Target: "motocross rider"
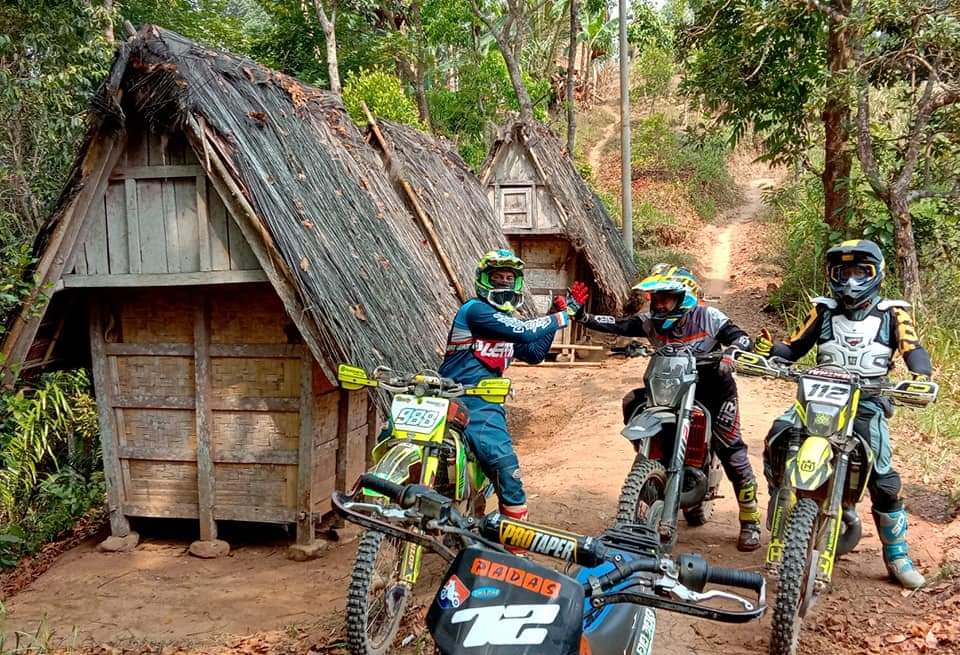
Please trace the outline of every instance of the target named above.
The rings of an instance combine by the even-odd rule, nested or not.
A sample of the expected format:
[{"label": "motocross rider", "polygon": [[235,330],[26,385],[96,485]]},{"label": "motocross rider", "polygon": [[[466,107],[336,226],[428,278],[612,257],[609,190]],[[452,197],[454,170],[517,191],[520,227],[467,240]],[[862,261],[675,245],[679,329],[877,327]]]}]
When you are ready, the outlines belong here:
[{"label": "motocross rider", "polygon": [[[884,378],[893,366],[893,354],[898,351],[915,379],[928,380],[932,372],[930,356],[921,345],[906,301],[880,299],[880,288],[884,275],[885,262],[881,249],[870,240],[847,240],[829,249],[826,255],[826,270],[833,298],[817,297],[805,321],[789,339],[773,344],[769,331],[764,330],[756,341],[755,352],[795,361],[816,346],[818,364],[836,364],[865,378]],[[892,407],[886,398],[865,396],[860,401],[854,428],[860,435],[868,439],[876,459],[868,485],[873,517],[883,544],[883,559],[889,575],[907,589],[919,588],[926,581],[910,560],[906,541],[907,517],[900,495],[901,479],[893,467],[887,419],[892,413]],[[778,438],[794,426],[795,416],[792,409],[775,421],[765,440],[764,469],[773,503],[777,495],[775,461],[782,461],[782,451],[786,443]]]},{"label": "motocross rider", "polygon": [[[575,282],[565,301],[565,307],[546,316],[524,321],[511,315],[523,303],[524,263],[509,250],[501,249],[485,253],[477,265],[475,281],[476,297],[463,304],[457,312],[447,339],[446,354],[438,373],[464,384],[475,384],[483,379],[501,376],[514,358],[530,364],[538,364],[544,360],[557,331],[569,326],[572,315],[578,311],[587,298],[587,287]],[[518,462],[507,427],[505,410],[502,404],[491,403],[473,395],[458,399],[468,409],[470,418],[465,431],[465,437],[485,474],[493,483],[498,495],[500,512],[507,517],[522,520],[527,519],[527,505]]]},{"label": "motocross rider", "polygon": [[[659,263],[633,290],[650,294],[650,311],[620,318],[582,313],[574,317],[589,329],[630,337],[645,337],[656,348],[669,344],[690,344],[695,354],[706,354],[723,346],[749,350],[752,346],[750,337],[718,309],[702,305],[699,285],[689,269]],[[747,455],[747,447],[741,435],[737,388],[733,375],[733,360],[725,354],[719,365],[703,365],[699,370],[700,381],[694,397],[708,409],[712,417],[712,426],[719,443],[717,452],[725,472],[735,489],[739,505],[740,530],[737,542],[738,551],[753,551],[760,547],[760,517],[757,501],[757,483]],[[645,400],[645,391],[641,388],[630,392],[623,398],[623,416],[625,425]]]}]

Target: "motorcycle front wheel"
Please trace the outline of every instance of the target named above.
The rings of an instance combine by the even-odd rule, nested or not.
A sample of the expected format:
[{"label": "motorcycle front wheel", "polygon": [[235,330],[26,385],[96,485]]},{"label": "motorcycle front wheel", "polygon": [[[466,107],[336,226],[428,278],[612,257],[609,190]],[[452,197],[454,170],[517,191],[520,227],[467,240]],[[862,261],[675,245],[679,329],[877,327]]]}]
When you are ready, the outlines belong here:
[{"label": "motorcycle front wheel", "polygon": [[347,623],[347,639],[351,655],[383,655],[390,651],[399,629],[411,592],[408,585],[400,581],[403,542],[369,529],[362,536],[359,543],[348,593],[346,613]]},{"label": "motorcycle front wheel", "polygon": [[800,498],[789,515],[784,538],[784,555],[779,577],[779,585],[772,623],[772,630],[769,651],[770,655],[796,655],[803,615],[802,608],[809,604],[807,596],[813,591],[810,577],[815,575],[812,559],[814,552],[814,540],[819,512],[819,505],[811,498]]},{"label": "motorcycle front wheel", "polygon": [[[624,482],[619,499],[616,520],[617,524],[644,524],[656,529],[662,510],[662,503],[665,494],[666,470],[660,462],[648,459],[641,453],[636,456],[633,465]],[[659,506],[661,511],[656,511]]]}]

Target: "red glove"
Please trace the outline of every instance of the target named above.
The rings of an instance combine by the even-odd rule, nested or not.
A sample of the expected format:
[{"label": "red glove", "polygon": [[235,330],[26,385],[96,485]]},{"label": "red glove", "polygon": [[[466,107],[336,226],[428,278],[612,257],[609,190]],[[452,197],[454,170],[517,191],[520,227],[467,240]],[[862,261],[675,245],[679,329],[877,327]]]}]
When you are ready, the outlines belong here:
[{"label": "red glove", "polygon": [[572,319],[582,314],[584,307],[589,295],[589,288],[583,282],[575,281],[568,291],[565,300],[565,310]]},{"label": "red glove", "polygon": [[558,295],[553,298],[549,313],[561,312],[567,310],[567,304],[566,299],[563,295]]}]

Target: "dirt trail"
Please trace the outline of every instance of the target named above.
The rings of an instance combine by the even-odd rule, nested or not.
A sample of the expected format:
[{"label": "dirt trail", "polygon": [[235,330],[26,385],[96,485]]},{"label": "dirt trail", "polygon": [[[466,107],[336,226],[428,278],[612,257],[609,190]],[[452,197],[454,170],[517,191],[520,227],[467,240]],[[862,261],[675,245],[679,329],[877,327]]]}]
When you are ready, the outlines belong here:
[{"label": "dirt trail", "polygon": [[[187,652],[338,652],[327,648],[343,624],[342,610],[354,545],[332,547],[314,562],[296,563],[284,558],[285,542],[262,531],[235,533],[232,556],[218,560],[199,560],[185,555],[191,536],[171,541],[167,522],[145,532],[145,541],[133,554],[97,554],[91,542],[69,552],[31,586],[7,602],[3,630],[6,648],[13,646],[17,632],[53,631],[55,637],[40,639],[46,645],[80,646],[93,653],[101,643],[141,645],[130,652],[147,652],[142,644],[182,645]],[[632,461],[633,451],[621,435],[620,397],[640,383],[646,360],[609,360],[595,369],[515,367],[511,372],[516,391],[510,418],[530,500],[531,518],[586,533],[598,533],[611,524],[620,487]],[[871,633],[879,639],[919,614],[924,594],[906,598],[886,580],[874,527],[867,517],[864,538],[856,552],[837,562],[834,593],[824,598],[805,623],[802,652],[867,653],[864,648],[850,646],[853,634]],[[752,334],[769,319],[757,309],[763,305],[771,268],[763,260],[762,245],[770,242],[770,226],[757,218],[765,176],[759,175],[745,184],[743,204],[706,229],[704,242],[713,245],[701,263],[708,295],[718,297],[716,304]],[[735,627],[660,613],[655,650],[663,655],[765,653],[770,620]],[[696,530],[682,524],[677,552],[702,552],[713,564],[760,569],[764,551],[747,554],[736,552],[736,503],[729,483],[724,481],[713,520]],[[771,421],[792,401],[791,387],[747,378],[739,378],[742,424],[754,470],[762,479],[762,440]],[[936,573],[950,539],[943,530],[944,519],[926,499],[932,494],[906,473],[905,492],[911,513],[911,544],[915,560],[927,574]],[[426,598],[440,569],[430,562],[420,590]],[[766,486],[761,481],[760,506],[766,507]]]},{"label": "dirt trail", "polygon": [[589,164],[592,170],[597,171],[600,169],[603,159],[604,152],[609,141],[616,137],[618,128],[620,125],[620,118],[615,106],[609,103],[605,103],[599,106],[599,107],[605,115],[609,117],[610,121],[604,130],[602,137],[593,145],[588,153],[587,158]]}]

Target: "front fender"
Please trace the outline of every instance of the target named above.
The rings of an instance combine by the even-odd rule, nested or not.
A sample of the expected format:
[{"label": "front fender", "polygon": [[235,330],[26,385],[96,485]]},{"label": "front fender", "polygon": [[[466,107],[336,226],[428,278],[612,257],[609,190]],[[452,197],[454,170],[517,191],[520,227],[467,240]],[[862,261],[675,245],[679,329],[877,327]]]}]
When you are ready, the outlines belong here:
[{"label": "front fender", "polygon": [[799,490],[812,491],[820,488],[831,476],[833,472],[832,460],[833,456],[833,451],[828,439],[822,437],[808,436],[804,441],[795,457],[789,460],[786,465],[786,478],[792,487]]},{"label": "front fender", "polygon": [[[407,442],[399,441],[394,443],[380,453],[374,452],[381,455],[375,465],[370,469],[370,473],[396,484],[404,484],[419,481],[413,479],[412,472],[414,467],[422,463],[422,447]],[[381,495],[368,489],[364,489],[364,493],[369,496],[379,496]]]},{"label": "front fender", "polygon": [[666,425],[676,425],[676,416],[672,410],[660,407],[655,407],[646,410],[634,416],[621,432],[622,435],[632,442],[650,438],[660,433]]}]

